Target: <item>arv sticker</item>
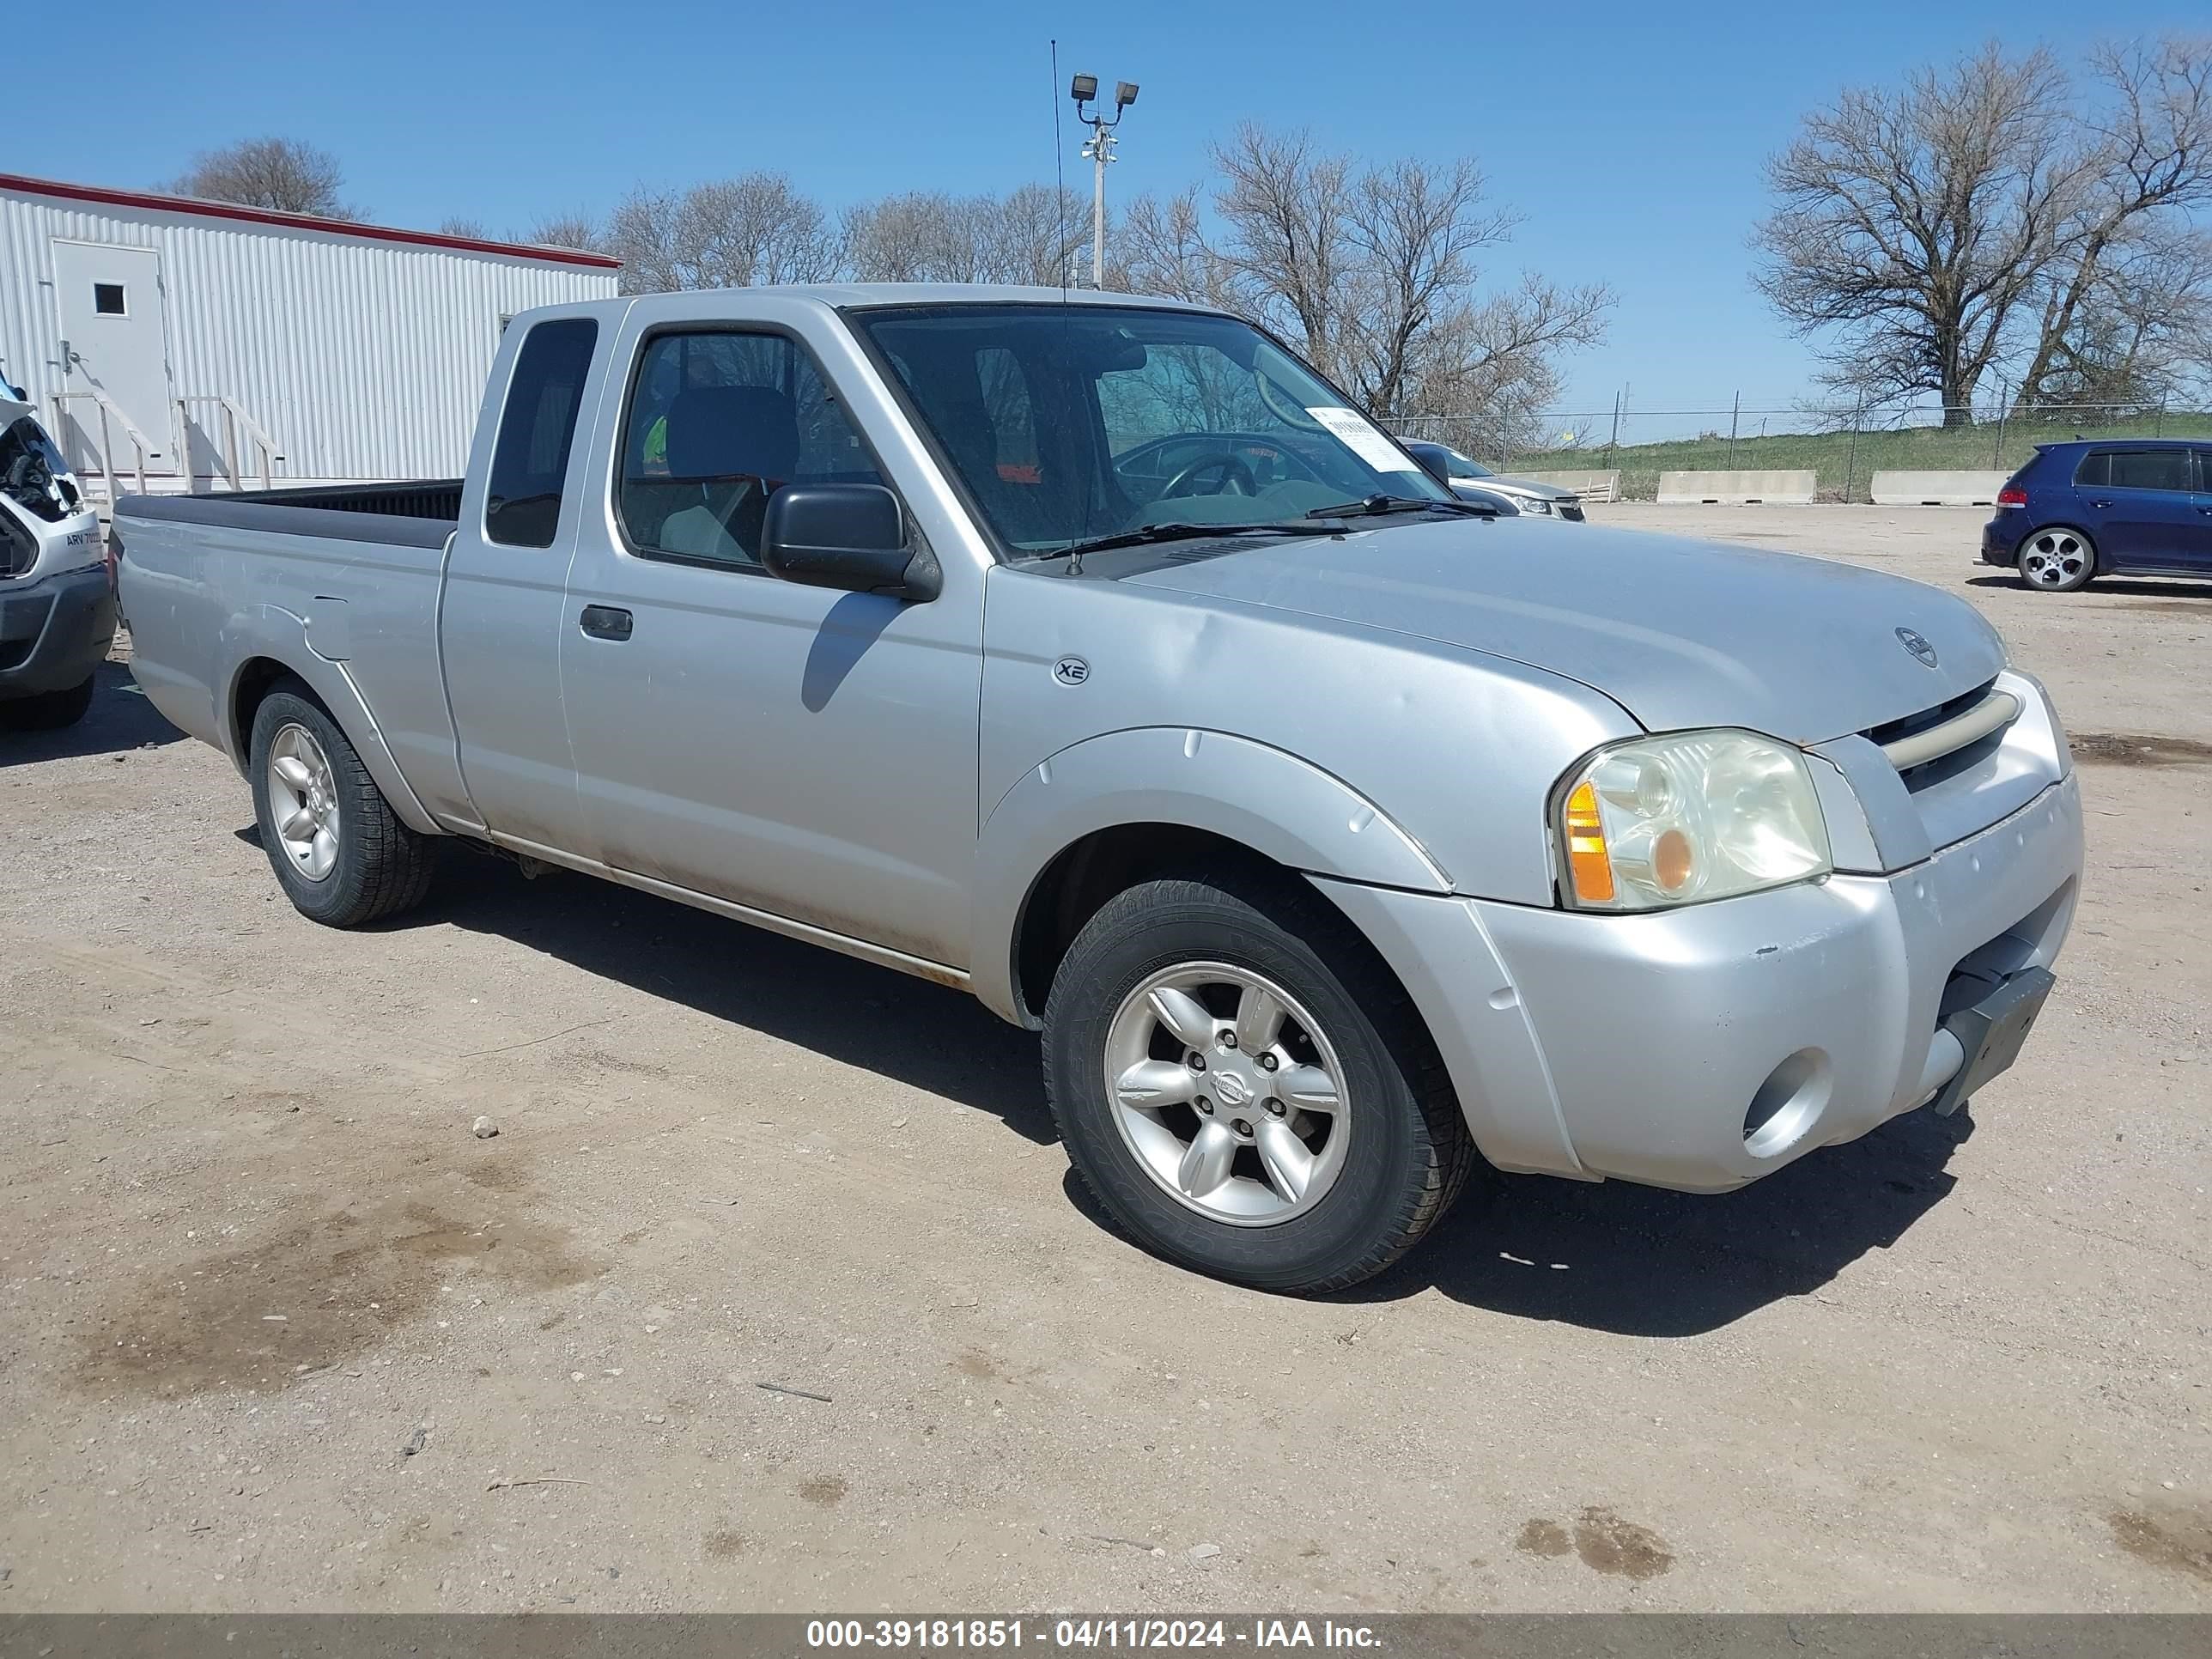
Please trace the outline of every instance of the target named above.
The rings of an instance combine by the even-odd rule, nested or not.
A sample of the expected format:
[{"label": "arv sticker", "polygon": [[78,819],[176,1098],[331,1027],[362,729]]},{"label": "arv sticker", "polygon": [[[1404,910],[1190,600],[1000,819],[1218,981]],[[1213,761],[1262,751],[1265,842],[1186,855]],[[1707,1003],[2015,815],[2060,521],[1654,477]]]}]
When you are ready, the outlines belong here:
[{"label": "arv sticker", "polygon": [[1412,471],[1410,461],[1364,416],[1352,409],[1340,406],[1310,408],[1306,413],[1352,449],[1364,461],[1382,473]]}]

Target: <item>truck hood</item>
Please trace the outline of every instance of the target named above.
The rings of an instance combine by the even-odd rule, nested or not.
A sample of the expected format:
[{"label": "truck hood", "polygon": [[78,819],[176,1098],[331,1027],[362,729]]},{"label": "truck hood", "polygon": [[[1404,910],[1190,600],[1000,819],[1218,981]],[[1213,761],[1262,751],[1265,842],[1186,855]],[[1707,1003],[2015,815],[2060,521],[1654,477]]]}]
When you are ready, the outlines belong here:
[{"label": "truck hood", "polygon": [[[1809,745],[1915,714],[1989,681],[2005,664],[2002,641],[1968,603],[1923,584],[1833,562],[1595,526],[1569,537],[1504,520],[1402,523],[1343,537],[1261,543],[1217,556],[1176,561],[1122,580],[1191,595],[1291,611],[1426,639],[1516,661],[1580,681],[1610,696],[1650,731],[1734,725]],[[1935,653],[1931,668],[1906,641],[1906,634]]]}]

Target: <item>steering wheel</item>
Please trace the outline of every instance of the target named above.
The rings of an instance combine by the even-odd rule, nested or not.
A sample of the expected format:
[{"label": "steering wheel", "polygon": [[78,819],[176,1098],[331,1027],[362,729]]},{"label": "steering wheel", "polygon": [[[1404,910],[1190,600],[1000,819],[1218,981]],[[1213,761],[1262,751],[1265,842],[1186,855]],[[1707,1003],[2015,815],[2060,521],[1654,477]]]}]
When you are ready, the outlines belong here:
[{"label": "steering wheel", "polygon": [[1231,483],[1242,480],[1236,492],[1249,497],[1259,494],[1255,475],[1248,464],[1232,452],[1225,450],[1217,454],[1200,457],[1176,472],[1167,483],[1158,499],[1172,499],[1196,493],[1191,487],[1199,477],[1218,471],[1221,476],[1214,489],[1207,493],[1214,495],[1227,493]]}]

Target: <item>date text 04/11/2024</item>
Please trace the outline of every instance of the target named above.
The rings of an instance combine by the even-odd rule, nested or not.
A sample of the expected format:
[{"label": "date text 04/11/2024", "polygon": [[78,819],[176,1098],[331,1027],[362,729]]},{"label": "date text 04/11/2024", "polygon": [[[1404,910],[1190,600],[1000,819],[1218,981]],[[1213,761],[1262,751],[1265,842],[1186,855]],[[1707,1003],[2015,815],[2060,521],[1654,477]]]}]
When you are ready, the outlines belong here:
[{"label": "date text 04/11/2024", "polygon": [[1295,1619],[1255,1619],[1247,1630],[1218,1619],[1063,1619],[1030,1629],[1022,1619],[934,1619],[921,1620],[818,1620],[808,1621],[805,1634],[809,1648],[944,1649],[1139,1649],[1224,1648],[1233,1644],[1261,1650],[1308,1648],[1376,1650],[1381,1641],[1370,1626]]}]

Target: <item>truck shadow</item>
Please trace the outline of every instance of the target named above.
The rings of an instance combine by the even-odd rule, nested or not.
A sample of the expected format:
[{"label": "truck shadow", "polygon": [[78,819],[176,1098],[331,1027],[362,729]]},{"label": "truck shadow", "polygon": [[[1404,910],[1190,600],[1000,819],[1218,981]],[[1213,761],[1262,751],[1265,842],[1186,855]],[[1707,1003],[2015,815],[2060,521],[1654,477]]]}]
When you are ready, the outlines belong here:
[{"label": "truck shadow", "polygon": [[0,732],[0,769],[15,765],[125,751],[180,741],[185,735],[159,713],[135,684],[127,663],[110,659],[97,668],[93,701],[84,718],[73,726],[52,732]]},{"label": "truck shadow", "polygon": [[1000,1020],[967,994],[675,902],[586,877],[558,872],[530,881],[507,860],[454,849],[428,905],[397,926],[443,923],[510,939],[591,973],[998,1116],[1025,1139],[1048,1146],[1057,1139],[1043,1097],[1036,1039]]},{"label": "truck shadow", "polygon": [[1521,1317],[1554,1320],[1620,1334],[1675,1338],[1712,1331],[1775,1301],[1814,1294],[1866,1252],[1889,1248],[1958,1183],[1945,1166],[1973,1130],[1970,1108],[1946,1119],[1922,1110],[1895,1120],[1857,1141],[1813,1152],[1750,1187],[1726,1195],[1686,1195],[1612,1182],[1595,1186],[1536,1176],[1501,1176],[1491,1203],[1476,1188],[1402,1263],[1344,1299],[1392,1300],[1432,1286],[1460,1302]]},{"label": "truck shadow", "polygon": [[[1956,1184],[1945,1165],[1974,1127],[1966,1111],[1946,1120],[1915,1112],[1854,1143],[1812,1153],[1744,1191],[1717,1197],[1679,1194],[1613,1182],[1595,1186],[1533,1176],[1478,1176],[1461,1205],[1395,1269],[1338,1297],[1348,1303],[1399,1299],[1432,1287],[1464,1304],[1522,1318],[1554,1320],[1621,1334],[1672,1337],[1711,1332],[1775,1301],[1814,1293],[1869,1250],[1887,1248]],[[1036,1038],[1000,1020],[966,994],[614,884],[558,872],[532,882],[505,860],[455,851],[429,903],[396,927],[446,924],[506,939],[587,972],[997,1116],[1030,1143],[1049,1146],[1058,1139],[1043,1097]],[[1063,1184],[1071,1202],[1103,1227],[1109,1224],[1072,1170]]]}]

